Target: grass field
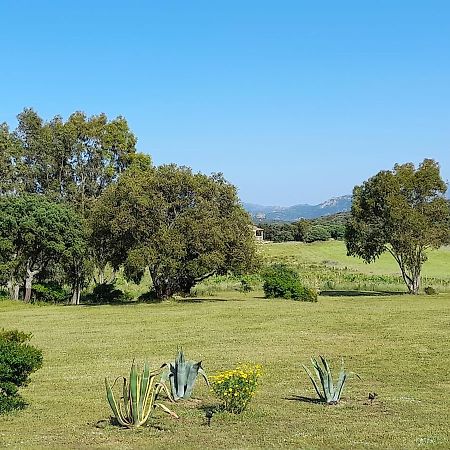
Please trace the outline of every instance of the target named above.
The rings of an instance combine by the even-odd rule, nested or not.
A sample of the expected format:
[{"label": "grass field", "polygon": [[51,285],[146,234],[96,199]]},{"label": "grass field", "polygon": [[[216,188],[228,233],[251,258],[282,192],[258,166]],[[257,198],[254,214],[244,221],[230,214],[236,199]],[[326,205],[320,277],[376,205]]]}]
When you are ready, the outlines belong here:
[{"label": "grass field", "polygon": [[[358,258],[346,256],[345,244],[341,241],[328,241],[309,244],[298,242],[292,242],[280,244],[267,244],[260,248],[266,262],[282,262],[297,268],[305,282],[321,290],[344,290],[406,292],[406,286],[401,278],[398,266],[389,254],[384,254],[373,263],[369,264]],[[422,273],[422,287],[430,286],[435,288],[438,292],[450,292],[450,247],[443,247],[438,250],[431,250],[427,251],[428,259],[423,266]]]},{"label": "grass field", "polygon": [[[398,266],[390,255],[386,253],[382,255],[376,262],[369,264],[365,263],[362,259],[353,257],[346,256],[345,242],[341,241],[329,241],[325,242],[315,242],[310,244],[306,244],[301,242],[290,242],[279,244],[265,244],[262,249],[263,255],[270,260],[276,259],[299,263],[311,263],[320,264],[325,263],[332,264],[340,268],[347,268],[351,270],[367,274],[373,274],[382,275],[391,274],[398,275],[399,271]],[[450,279],[450,246],[443,247],[438,250],[427,250],[428,261],[424,263],[422,273],[426,277],[432,277],[446,279]]]},{"label": "grass field", "polygon": [[[435,296],[381,295],[355,295],[343,291],[339,297],[321,296],[316,304],[262,298],[262,291],[248,293],[224,292],[208,297],[151,304],[88,306],[36,306],[6,301],[0,301],[0,327],[13,328],[34,332],[33,343],[44,350],[44,367],[32,376],[32,382],[22,393],[31,403],[25,411],[0,417],[0,448],[278,448],[285,447],[314,449],[337,448],[402,448],[450,448],[450,338],[450,293]],[[155,367],[174,357],[177,345],[183,345],[188,357],[201,360],[208,373],[231,368],[239,362],[262,363],[264,372],[258,391],[248,410],[239,416],[226,413],[215,414],[210,428],[205,425],[204,408],[218,403],[201,380],[194,391],[195,400],[172,405],[181,418],[177,421],[161,413],[156,413],[149,427],[137,430],[125,430],[109,425],[104,429],[96,428],[97,421],[109,418],[110,412],[104,394],[104,377],[127,375],[133,358],[150,361]],[[341,403],[335,407],[295,400],[295,396],[314,397],[313,389],[300,365],[308,363],[311,355],[326,354],[336,369],[342,356],[347,368],[358,373],[363,380],[352,379],[347,386]],[[262,250],[272,258],[277,255],[290,258],[297,247],[290,244],[266,245]],[[311,251],[311,257],[319,261],[342,258],[332,247],[324,257],[322,247]],[[442,270],[430,260],[433,276],[444,276],[445,266]],[[374,390],[379,398],[370,406],[366,396]]]}]

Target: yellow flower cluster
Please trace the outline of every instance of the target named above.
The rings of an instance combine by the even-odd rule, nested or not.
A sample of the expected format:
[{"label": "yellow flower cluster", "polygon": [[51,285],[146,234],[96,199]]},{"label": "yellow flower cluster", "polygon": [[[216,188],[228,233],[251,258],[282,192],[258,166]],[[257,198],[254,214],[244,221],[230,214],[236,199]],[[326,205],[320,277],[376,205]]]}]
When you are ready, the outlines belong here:
[{"label": "yellow flower cluster", "polygon": [[243,364],[234,369],[218,373],[217,375],[210,377],[211,385],[213,391],[223,403],[225,410],[235,413],[239,413],[244,410],[255,393],[258,381],[262,373],[262,367],[258,365]]}]

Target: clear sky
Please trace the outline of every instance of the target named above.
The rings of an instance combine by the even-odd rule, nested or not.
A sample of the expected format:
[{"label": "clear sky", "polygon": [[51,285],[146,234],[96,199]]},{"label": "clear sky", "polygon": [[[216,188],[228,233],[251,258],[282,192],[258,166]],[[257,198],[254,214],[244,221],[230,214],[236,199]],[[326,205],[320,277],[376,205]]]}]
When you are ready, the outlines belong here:
[{"label": "clear sky", "polygon": [[443,178],[450,179],[450,1],[427,0],[287,1],[242,0],[123,1],[50,1],[0,0],[1,61],[0,66],[0,119],[15,127],[15,116],[25,107],[32,107],[45,119],[81,110],[90,115],[105,111],[108,117],[125,116],[138,139],[138,149],[151,155],[156,164],[172,162],[191,166],[195,171],[224,173],[227,179],[237,185],[242,200],[255,203],[289,205],[299,203],[318,203],[333,196],[351,194],[352,188],[380,170],[392,168],[396,162],[419,162],[427,156],[440,161]]}]

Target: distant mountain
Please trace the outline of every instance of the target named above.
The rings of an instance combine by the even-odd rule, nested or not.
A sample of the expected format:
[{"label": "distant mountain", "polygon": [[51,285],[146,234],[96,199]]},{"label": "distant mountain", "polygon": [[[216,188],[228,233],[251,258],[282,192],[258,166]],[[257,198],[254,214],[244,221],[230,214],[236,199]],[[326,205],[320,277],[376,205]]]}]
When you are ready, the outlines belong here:
[{"label": "distant mountain", "polygon": [[349,211],[351,207],[352,195],[348,195],[346,196],[336,197],[317,205],[300,204],[288,207],[274,206],[266,206],[248,203],[244,203],[243,206],[255,221],[282,221],[291,222],[302,218],[311,219],[341,212]]}]

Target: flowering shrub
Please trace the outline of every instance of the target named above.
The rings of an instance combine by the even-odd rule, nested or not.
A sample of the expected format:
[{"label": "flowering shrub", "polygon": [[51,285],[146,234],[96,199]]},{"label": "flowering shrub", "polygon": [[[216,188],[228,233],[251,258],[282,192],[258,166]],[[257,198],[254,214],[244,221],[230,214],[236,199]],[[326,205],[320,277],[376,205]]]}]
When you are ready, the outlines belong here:
[{"label": "flowering shrub", "polygon": [[245,410],[256,390],[258,380],[262,373],[260,365],[241,365],[235,369],[221,372],[210,378],[211,386],[213,391],[216,395],[224,404],[224,409],[230,412],[238,414]]}]

